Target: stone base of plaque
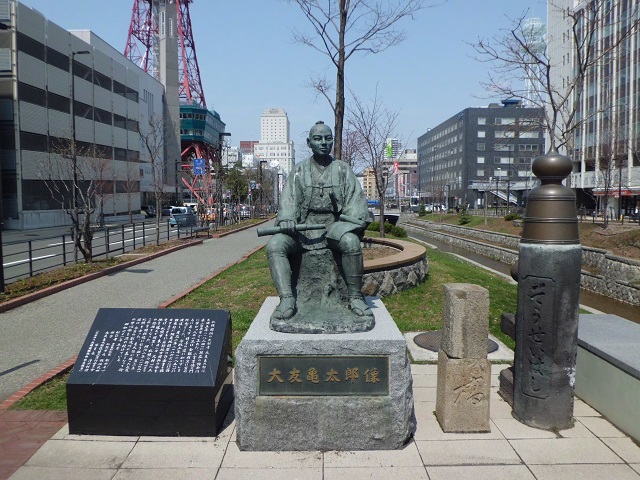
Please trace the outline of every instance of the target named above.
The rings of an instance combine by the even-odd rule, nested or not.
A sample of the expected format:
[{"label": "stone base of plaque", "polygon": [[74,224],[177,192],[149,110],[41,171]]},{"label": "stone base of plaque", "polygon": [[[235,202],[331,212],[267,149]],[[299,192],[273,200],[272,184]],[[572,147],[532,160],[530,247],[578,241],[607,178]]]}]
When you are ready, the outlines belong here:
[{"label": "stone base of plaque", "polygon": [[233,389],[230,363],[231,343],[231,320],[229,312],[221,310],[153,309],[111,309],[100,309],[83,346],[66,385],[69,428],[71,434],[94,435],[159,436],[216,436],[220,430],[233,401]]},{"label": "stone base of plaque", "polygon": [[367,332],[332,334],[300,334],[276,332],[269,329],[269,319],[278,302],[278,297],[268,297],[236,351],[235,382],[235,413],[238,445],[241,450],[259,451],[364,450],[400,449],[412,438],[416,424],[413,403],[412,380],[405,340],[380,299],[367,298],[375,317],[375,328]]}]

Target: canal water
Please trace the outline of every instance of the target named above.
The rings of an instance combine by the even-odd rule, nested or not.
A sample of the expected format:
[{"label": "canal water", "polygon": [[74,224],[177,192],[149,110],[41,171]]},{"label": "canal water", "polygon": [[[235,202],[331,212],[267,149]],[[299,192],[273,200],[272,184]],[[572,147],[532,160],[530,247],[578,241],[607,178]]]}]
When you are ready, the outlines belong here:
[{"label": "canal water", "polygon": [[[587,306],[605,313],[614,314],[640,324],[640,307],[628,304],[582,289],[580,291],[580,304]],[[409,234],[415,238],[435,246],[442,251],[452,253],[466,258],[503,274],[510,275],[510,270],[511,266],[501,262],[447,243],[438,241],[427,237],[414,230]]]}]

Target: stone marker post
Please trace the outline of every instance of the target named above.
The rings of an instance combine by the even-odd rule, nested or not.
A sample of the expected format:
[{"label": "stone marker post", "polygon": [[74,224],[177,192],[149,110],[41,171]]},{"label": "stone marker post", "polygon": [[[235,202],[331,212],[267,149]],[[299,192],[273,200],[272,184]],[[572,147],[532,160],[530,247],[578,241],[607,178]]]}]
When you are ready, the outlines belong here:
[{"label": "stone marker post", "polygon": [[444,284],[443,292],[442,343],[439,351],[436,408],[436,416],[444,432],[490,432],[489,422],[490,364],[487,358],[489,301],[488,290],[477,285],[469,284]]},{"label": "stone marker post", "polygon": [[532,165],[533,172],[543,183],[531,191],[528,197],[518,263],[518,302],[515,326],[516,332],[513,413],[516,419],[529,426],[544,429],[565,429],[572,426],[574,381],[577,346],[578,315],[582,249],[580,244],[574,193],[561,183],[571,172],[572,164],[569,158],[551,149],[547,154],[536,158]]}]

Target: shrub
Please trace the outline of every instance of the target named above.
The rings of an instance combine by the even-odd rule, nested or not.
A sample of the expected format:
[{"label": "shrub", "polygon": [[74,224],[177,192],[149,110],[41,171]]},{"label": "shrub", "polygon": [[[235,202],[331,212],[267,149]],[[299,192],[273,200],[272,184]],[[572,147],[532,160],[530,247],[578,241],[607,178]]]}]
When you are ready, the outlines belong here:
[{"label": "shrub", "polygon": [[471,219],[471,215],[469,213],[467,208],[465,207],[464,207],[459,210],[458,215],[458,221],[459,225],[464,225],[470,223]]},{"label": "shrub", "polygon": [[421,217],[426,216],[426,212],[424,203],[420,203],[418,212],[418,216]]},{"label": "shrub", "polygon": [[372,221],[367,228],[368,231],[372,231],[379,232],[380,228],[379,222],[375,221]]},{"label": "shrub", "polygon": [[384,230],[385,234],[390,233],[391,233],[394,227],[390,222],[385,222],[384,225]]},{"label": "shrub", "polygon": [[391,231],[391,235],[392,235],[399,238],[405,238],[407,237],[407,233],[405,229],[401,227],[397,226],[394,226]]},{"label": "shrub", "polygon": [[521,216],[515,213],[508,213],[504,218],[505,221],[510,221],[523,218]]}]

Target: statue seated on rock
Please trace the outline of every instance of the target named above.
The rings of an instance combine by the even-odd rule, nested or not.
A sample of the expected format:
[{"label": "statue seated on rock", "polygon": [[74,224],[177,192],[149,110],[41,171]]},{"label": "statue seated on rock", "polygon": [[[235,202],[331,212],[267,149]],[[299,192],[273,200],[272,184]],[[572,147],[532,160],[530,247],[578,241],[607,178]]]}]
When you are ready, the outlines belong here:
[{"label": "statue seated on rock", "polygon": [[268,233],[276,233],[269,239],[266,248],[271,274],[281,301],[271,316],[270,328],[277,331],[295,333],[333,333],[367,331],[374,327],[374,317],[362,294],[363,259],[360,240],[370,220],[366,199],[359,182],[349,165],[332,157],[333,137],[331,129],[322,122],[317,122],[310,130],[307,143],[313,153],[311,157],[295,165],[287,180],[280,199],[275,228]]}]

